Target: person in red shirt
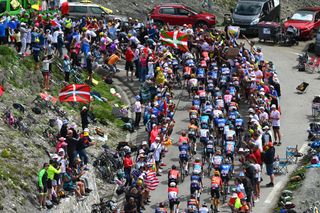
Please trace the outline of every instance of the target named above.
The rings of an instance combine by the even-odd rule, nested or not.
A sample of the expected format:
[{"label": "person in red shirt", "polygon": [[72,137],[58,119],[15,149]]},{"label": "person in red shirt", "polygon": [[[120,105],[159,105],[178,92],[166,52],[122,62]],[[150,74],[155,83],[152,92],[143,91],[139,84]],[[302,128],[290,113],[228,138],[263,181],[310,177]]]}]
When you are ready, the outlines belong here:
[{"label": "person in red shirt", "polygon": [[124,171],[126,179],[126,183],[125,186],[129,185],[130,187],[132,183],[131,173],[131,169],[133,165],[133,160],[131,156],[130,152],[127,152],[124,157],[123,161]]},{"label": "person in red shirt", "polygon": [[130,46],[128,46],[125,53],[125,61],[126,59],[125,67],[127,79],[127,81],[129,81],[129,70],[131,73],[130,78],[131,78],[130,80],[133,81],[133,65],[134,53]]}]

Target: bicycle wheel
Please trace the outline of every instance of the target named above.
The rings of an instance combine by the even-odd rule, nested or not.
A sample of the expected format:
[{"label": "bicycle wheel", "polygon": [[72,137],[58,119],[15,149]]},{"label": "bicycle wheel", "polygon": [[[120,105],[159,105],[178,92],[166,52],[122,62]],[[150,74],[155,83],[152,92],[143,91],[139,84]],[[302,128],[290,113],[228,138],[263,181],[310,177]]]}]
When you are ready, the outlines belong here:
[{"label": "bicycle wheel", "polygon": [[180,168],[180,175],[181,173],[180,178],[181,183],[183,183],[183,182],[185,178],[185,171],[183,167],[181,165]]}]

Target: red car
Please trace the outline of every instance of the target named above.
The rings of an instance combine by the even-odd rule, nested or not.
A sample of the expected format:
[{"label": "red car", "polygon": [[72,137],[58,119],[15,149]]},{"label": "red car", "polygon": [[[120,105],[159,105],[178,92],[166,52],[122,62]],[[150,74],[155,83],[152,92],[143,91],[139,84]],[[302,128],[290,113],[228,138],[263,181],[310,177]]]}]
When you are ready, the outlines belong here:
[{"label": "red car", "polygon": [[303,39],[311,39],[315,36],[316,32],[316,31],[320,26],[320,7],[308,7],[297,10],[290,19],[285,22],[284,23],[285,28],[289,28],[287,27],[292,26],[299,30],[299,37]]},{"label": "red car", "polygon": [[216,16],[212,14],[204,12],[203,13],[199,13],[188,7],[182,4],[162,4],[154,7],[150,13],[149,12],[149,17],[154,20],[154,23],[159,25],[161,26],[167,23],[169,23],[169,25],[179,25],[190,24],[194,25],[199,26],[207,25],[209,27],[213,27],[217,23],[216,18]]}]

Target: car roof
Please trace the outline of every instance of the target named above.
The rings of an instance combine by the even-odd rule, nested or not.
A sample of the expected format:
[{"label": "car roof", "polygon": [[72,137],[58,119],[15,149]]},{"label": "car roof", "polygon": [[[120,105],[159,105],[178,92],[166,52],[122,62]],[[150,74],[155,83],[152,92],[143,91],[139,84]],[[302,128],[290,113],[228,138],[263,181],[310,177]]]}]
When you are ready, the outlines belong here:
[{"label": "car roof", "polygon": [[91,3],[87,3],[73,2],[69,2],[69,6],[90,6],[101,7],[97,4]]},{"label": "car roof", "polygon": [[320,7],[305,7],[298,10],[299,11],[303,10],[314,11],[320,11]]},{"label": "car roof", "polygon": [[185,7],[185,5],[184,4],[174,3],[164,3],[162,4],[156,5],[156,7],[178,7],[182,6]]}]

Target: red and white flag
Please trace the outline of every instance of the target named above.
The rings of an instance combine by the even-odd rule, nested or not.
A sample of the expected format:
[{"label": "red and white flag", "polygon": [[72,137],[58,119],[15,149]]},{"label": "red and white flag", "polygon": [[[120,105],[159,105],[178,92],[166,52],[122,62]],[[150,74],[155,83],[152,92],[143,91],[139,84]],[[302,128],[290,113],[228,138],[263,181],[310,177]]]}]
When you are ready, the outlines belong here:
[{"label": "red and white flag", "polygon": [[146,174],[146,178],[145,176],[144,182],[147,188],[152,191],[156,189],[156,188],[159,184],[159,180],[157,176],[156,177],[156,172],[152,171],[147,171]]},{"label": "red and white flag", "polygon": [[160,34],[160,39],[164,45],[170,46],[174,48],[179,49],[185,52],[188,52],[188,34],[180,31],[161,31]]},{"label": "red and white flag", "polygon": [[59,94],[59,98],[60,102],[79,102],[87,104],[90,102],[90,86],[83,84],[70,84],[61,90]]}]

